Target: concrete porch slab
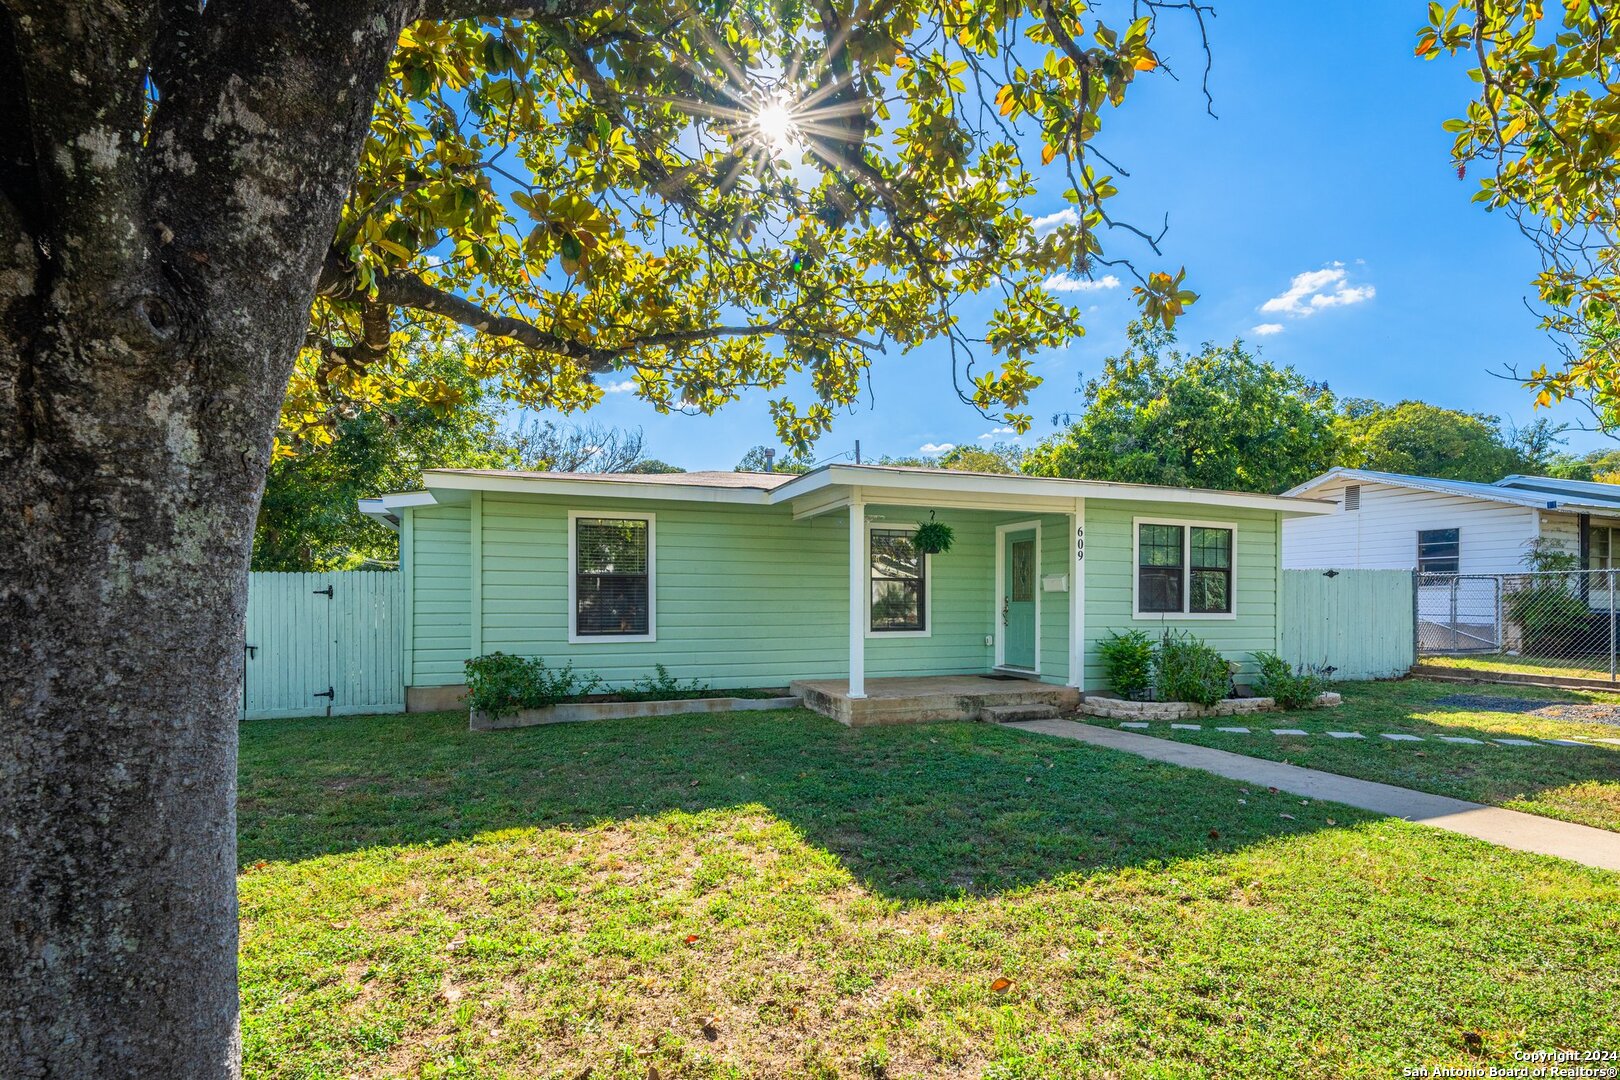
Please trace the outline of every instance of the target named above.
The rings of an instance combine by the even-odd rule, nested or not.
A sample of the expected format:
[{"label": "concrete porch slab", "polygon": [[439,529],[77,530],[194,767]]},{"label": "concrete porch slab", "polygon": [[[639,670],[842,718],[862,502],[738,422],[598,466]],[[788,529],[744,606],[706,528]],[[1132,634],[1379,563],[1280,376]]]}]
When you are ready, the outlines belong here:
[{"label": "concrete porch slab", "polygon": [[947,676],[867,678],[865,698],[851,699],[847,680],[801,680],[791,683],[791,692],[802,697],[805,706],[849,726],[866,726],[951,720],[978,720],[985,708],[1018,705],[1048,705],[1062,712],[1075,710],[1082,697],[1077,689],[1023,679],[988,678],[980,675],[951,675]]}]

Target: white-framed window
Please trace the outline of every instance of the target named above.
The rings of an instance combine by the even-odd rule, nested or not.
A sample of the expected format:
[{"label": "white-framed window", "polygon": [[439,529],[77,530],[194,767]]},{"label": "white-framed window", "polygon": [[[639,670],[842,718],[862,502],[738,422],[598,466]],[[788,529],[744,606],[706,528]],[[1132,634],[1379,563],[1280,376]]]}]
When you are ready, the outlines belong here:
[{"label": "white-framed window", "polygon": [[1620,528],[1592,525],[1589,529],[1589,545],[1587,569],[1598,570],[1607,570],[1620,568],[1620,535]]},{"label": "white-framed window", "polygon": [[1456,574],[1460,572],[1460,528],[1418,530],[1417,535],[1417,571],[1421,574]]},{"label": "white-framed window", "polygon": [[868,637],[931,637],[931,557],[917,551],[912,542],[915,526],[869,522],[867,526],[866,571],[868,580],[866,622],[866,632]]},{"label": "white-framed window", "polygon": [[569,517],[569,642],[576,643],[599,641],[656,641],[655,514],[571,511]]},{"label": "white-framed window", "polygon": [[1235,524],[1179,519],[1136,518],[1133,522],[1133,616],[1145,619],[1228,619],[1236,617]]}]

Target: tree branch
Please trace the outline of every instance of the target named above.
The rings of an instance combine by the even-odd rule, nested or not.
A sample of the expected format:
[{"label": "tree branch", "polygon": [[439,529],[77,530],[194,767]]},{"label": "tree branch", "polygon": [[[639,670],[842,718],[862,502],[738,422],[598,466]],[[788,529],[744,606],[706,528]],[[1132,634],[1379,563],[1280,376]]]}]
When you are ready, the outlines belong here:
[{"label": "tree branch", "polygon": [[[507,338],[527,347],[582,362],[593,374],[617,369],[624,358],[640,350],[676,347],[724,337],[775,337],[851,344],[883,353],[882,344],[832,330],[795,325],[786,317],[759,324],[729,325],[659,332],[612,346],[596,346],[544,330],[525,320],[492,312],[472,301],[440,289],[408,273],[384,273],[377,276],[374,303],[428,312],[487,335]],[[320,294],[334,300],[349,300],[364,297],[333,255],[323,273]]]},{"label": "tree branch", "polygon": [[505,19],[546,22],[581,18],[604,7],[601,0],[491,0],[423,0],[416,15],[417,20],[430,20]]}]

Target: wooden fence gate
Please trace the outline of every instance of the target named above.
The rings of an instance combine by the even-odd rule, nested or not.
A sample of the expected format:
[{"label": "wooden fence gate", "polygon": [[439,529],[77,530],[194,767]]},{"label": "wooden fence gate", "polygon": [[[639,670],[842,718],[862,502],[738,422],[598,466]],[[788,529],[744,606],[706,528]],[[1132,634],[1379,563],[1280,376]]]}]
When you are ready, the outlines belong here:
[{"label": "wooden fence gate", "polygon": [[400,712],[405,708],[402,667],[403,576],[396,572],[348,571],[325,573],[254,572],[250,575],[246,623],[242,715],[244,719]]},{"label": "wooden fence gate", "polygon": [[1335,681],[1392,678],[1406,674],[1415,661],[1413,575],[1409,570],[1353,569],[1349,570],[1284,570],[1282,576],[1282,656],[1294,665],[1334,668],[1330,675]]}]

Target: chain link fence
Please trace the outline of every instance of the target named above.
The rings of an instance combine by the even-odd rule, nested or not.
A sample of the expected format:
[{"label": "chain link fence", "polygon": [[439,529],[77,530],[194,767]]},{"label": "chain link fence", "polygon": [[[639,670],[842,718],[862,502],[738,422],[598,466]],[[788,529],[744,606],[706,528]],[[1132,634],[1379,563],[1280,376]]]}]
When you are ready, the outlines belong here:
[{"label": "chain link fence", "polygon": [[1426,662],[1437,660],[1449,666],[1516,674],[1570,677],[1615,682],[1617,661],[1617,570],[1580,570],[1492,574],[1417,574],[1415,578],[1416,651]]}]

